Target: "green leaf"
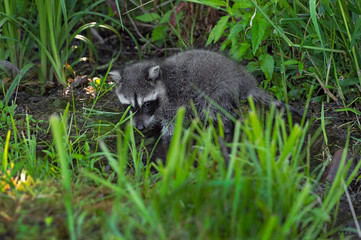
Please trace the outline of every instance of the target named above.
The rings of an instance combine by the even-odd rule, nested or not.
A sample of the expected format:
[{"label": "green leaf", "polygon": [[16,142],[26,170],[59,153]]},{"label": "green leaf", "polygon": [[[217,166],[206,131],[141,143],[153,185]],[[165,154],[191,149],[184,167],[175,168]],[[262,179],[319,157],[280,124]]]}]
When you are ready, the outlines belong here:
[{"label": "green leaf", "polygon": [[270,81],[272,77],[274,70],[274,61],[273,57],[268,54],[264,54],[259,57],[260,65],[262,71],[265,75],[267,80]]},{"label": "green leaf", "polygon": [[151,41],[153,42],[164,39],[167,35],[167,31],[169,30],[169,27],[165,25],[159,25],[154,28],[152,32],[152,36]]},{"label": "green leaf", "polygon": [[212,7],[218,9],[220,7],[225,6],[227,5],[226,1],[218,0],[186,0],[186,1],[200,4]]},{"label": "green leaf", "polygon": [[182,18],[183,14],[183,11],[181,11],[177,14],[176,15],[176,20],[178,24],[179,22]]},{"label": "green leaf", "polygon": [[210,44],[213,40],[214,43],[218,41],[224,32],[227,26],[227,23],[230,16],[224,16],[220,18],[220,19],[214,27],[210,33],[210,34],[207,41],[206,46]]},{"label": "green leaf", "polygon": [[298,69],[300,74],[302,74],[302,73],[304,69],[304,63],[300,61],[298,64]]},{"label": "green leaf", "polygon": [[355,39],[359,39],[360,38],[361,28],[361,17],[359,17],[356,21],[356,22],[353,34],[352,35],[352,39],[350,45],[350,46],[354,46],[355,42]]},{"label": "green leaf", "polygon": [[252,43],[253,55],[255,55],[256,51],[257,51],[259,46],[264,39],[265,33],[268,26],[267,20],[261,15],[259,14],[257,14],[253,20],[252,25],[251,31],[252,37]]},{"label": "green leaf", "polygon": [[347,87],[350,86],[354,86],[359,83],[359,79],[357,78],[348,78],[346,79],[345,79],[341,81],[340,80],[340,84],[339,82],[341,88]]},{"label": "green leaf", "polygon": [[241,31],[245,29],[245,23],[243,21],[239,21],[230,28],[230,32],[228,38],[229,39],[230,39]]},{"label": "green leaf", "polygon": [[248,0],[234,0],[235,3],[232,8],[234,9],[243,8],[252,8],[254,7],[254,3],[253,5],[252,1]]},{"label": "green leaf", "polygon": [[284,62],[285,67],[286,66],[292,65],[296,65],[300,62],[298,60],[292,59],[290,60],[288,60]]},{"label": "green leaf", "polygon": [[240,44],[238,42],[236,45],[232,45],[231,52],[232,58],[239,61],[242,60],[243,55],[250,49],[251,45],[251,44],[247,42],[244,42]]},{"label": "green leaf", "polygon": [[136,16],[135,19],[136,19],[143,22],[153,22],[153,21],[161,19],[161,17],[156,13],[148,13],[138,16]]},{"label": "green leaf", "polygon": [[250,73],[254,72],[255,71],[259,68],[259,66],[257,62],[249,62],[246,66],[247,71]]},{"label": "green leaf", "polygon": [[166,23],[168,23],[171,15],[173,11],[173,9],[168,11],[162,16],[162,17],[160,21],[161,24]]},{"label": "green leaf", "polygon": [[239,55],[242,56],[244,55],[246,51],[250,49],[251,45],[251,44],[247,42],[244,42],[240,44]]},{"label": "green leaf", "polygon": [[316,6],[316,0],[311,0],[309,1],[310,11],[311,19],[312,21],[316,32],[322,47],[324,47],[322,35],[321,30],[319,27],[317,19]]}]

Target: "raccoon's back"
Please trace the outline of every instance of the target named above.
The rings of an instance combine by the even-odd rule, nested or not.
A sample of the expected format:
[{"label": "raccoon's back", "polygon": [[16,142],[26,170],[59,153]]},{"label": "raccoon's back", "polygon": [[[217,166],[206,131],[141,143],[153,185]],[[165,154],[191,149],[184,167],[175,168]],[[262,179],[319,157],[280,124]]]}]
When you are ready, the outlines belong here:
[{"label": "raccoon's back", "polygon": [[241,98],[246,97],[251,89],[256,87],[256,81],[242,66],[222,55],[217,53],[205,50],[192,50],[179,53],[164,60],[162,68],[164,71],[164,80],[169,89],[170,95],[179,98],[193,98],[197,96],[202,92],[215,100],[220,97],[224,98],[224,94],[228,94],[233,97],[235,93]]}]

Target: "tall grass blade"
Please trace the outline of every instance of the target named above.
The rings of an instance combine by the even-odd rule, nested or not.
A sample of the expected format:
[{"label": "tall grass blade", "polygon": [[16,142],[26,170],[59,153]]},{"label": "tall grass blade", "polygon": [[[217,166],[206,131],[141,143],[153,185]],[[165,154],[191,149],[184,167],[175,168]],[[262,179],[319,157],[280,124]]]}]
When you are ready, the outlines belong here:
[{"label": "tall grass blade", "polygon": [[68,228],[70,236],[70,239],[74,240],[76,239],[75,228],[74,218],[73,211],[73,201],[71,183],[71,178],[69,166],[69,162],[64,143],[64,132],[65,134],[64,128],[63,121],[61,121],[59,117],[53,115],[50,119],[50,125],[53,133],[56,149],[57,155],[60,165],[62,180],[64,190],[65,194],[64,199],[64,204],[66,209],[68,222]]},{"label": "tall grass blade", "polygon": [[10,137],[11,133],[10,129],[7,134],[4,150],[3,154],[3,158],[2,162],[3,172],[6,172],[8,163],[8,152]]},{"label": "tall grass blade", "polygon": [[19,84],[22,78],[29,70],[30,69],[35,65],[31,63],[27,63],[21,70],[21,73],[17,75],[13,81],[12,82],[10,86],[7,90],[3,101],[5,105],[9,105],[8,104],[10,100],[13,95],[16,88]]},{"label": "tall grass blade", "polygon": [[[171,179],[176,170],[177,162],[178,158],[180,157],[179,146],[181,139],[182,133],[183,119],[185,112],[185,108],[180,108],[177,113],[176,120],[174,127],[174,130],[171,142],[169,148],[167,158],[166,166],[166,170],[163,176],[161,191],[161,195],[164,196],[168,193],[168,190],[169,182]],[[168,127],[172,127],[174,126],[170,126]]]}]

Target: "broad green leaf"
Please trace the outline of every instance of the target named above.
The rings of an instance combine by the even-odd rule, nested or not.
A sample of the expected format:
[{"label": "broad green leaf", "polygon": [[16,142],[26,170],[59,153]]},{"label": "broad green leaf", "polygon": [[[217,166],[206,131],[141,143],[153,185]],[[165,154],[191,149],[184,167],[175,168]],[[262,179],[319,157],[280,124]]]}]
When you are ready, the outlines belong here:
[{"label": "broad green leaf", "polygon": [[241,31],[245,29],[245,25],[243,21],[239,21],[230,28],[230,32],[228,38],[229,39],[230,39]]},{"label": "broad green leaf", "polygon": [[219,9],[217,8],[224,6],[226,6],[227,5],[226,1],[218,0],[187,0],[185,1],[192,2],[200,4],[205,5],[215,8]]},{"label": "broad green leaf", "polygon": [[300,62],[298,60],[292,59],[290,60],[288,60],[284,62],[285,67],[286,66],[292,65],[296,65]]},{"label": "broad green leaf", "polygon": [[240,44],[239,53],[240,56],[243,56],[247,50],[249,50],[251,46],[251,44],[247,42],[244,42]]},{"label": "broad green leaf", "polygon": [[254,72],[255,71],[259,68],[259,64],[256,62],[249,62],[246,66],[247,71],[250,73]]},{"label": "broad green leaf", "polygon": [[254,6],[254,5],[251,0],[234,0],[235,3],[232,8],[234,9],[243,8],[253,8]]},{"label": "broad green leaf", "polygon": [[270,81],[272,77],[274,70],[274,61],[273,57],[268,54],[264,54],[259,57],[260,65],[262,71],[265,75],[267,80]]},{"label": "broad green leaf", "polygon": [[251,31],[252,37],[252,43],[253,55],[255,55],[257,50],[259,46],[264,39],[264,36],[268,25],[267,20],[262,16],[263,15],[257,14],[253,20],[252,25]]},{"label": "broad green leaf", "polygon": [[161,17],[156,13],[148,13],[138,16],[136,16],[135,19],[136,19],[143,22],[153,22],[153,21],[161,19]]},{"label": "broad green leaf", "polygon": [[166,23],[168,23],[171,15],[173,11],[173,9],[168,11],[162,16],[162,17],[160,21],[161,24]]},{"label": "broad green leaf", "polygon": [[339,82],[341,88],[343,88],[349,86],[354,86],[359,83],[359,79],[357,78],[348,78],[346,79],[345,79],[341,81],[340,80],[340,84]]},{"label": "broad green leaf", "polygon": [[210,34],[207,41],[206,46],[210,44],[213,40],[214,43],[218,41],[224,32],[227,26],[227,23],[230,16],[224,16],[220,18],[220,19],[214,27],[210,33]]},{"label": "broad green leaf", "polygon": [[233,45],[230,51],[233,59],[237,60],[238,61],[242,60],[245,53],[250,49],[251,45],[251,44],[247,42],[240,43],[242,44],[237,43]]},{"label": "broad green leaf", "polygon": [[164,39],[167,35],[167,31],[169,30],[169,27],[165,25],[159,25],[154,28],[152,32],[152,36],[151,41],[153,42]]}]

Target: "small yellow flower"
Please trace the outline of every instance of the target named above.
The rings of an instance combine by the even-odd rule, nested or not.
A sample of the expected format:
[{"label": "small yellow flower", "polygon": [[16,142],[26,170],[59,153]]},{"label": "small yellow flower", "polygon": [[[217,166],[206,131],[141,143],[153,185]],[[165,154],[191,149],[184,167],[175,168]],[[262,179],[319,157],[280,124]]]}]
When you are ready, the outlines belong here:
[{"label": "small yellow flower", "polygon": [[101,82],[101,79],[97,77],[94,77],[92,80],[92,81],[95,85],[100,86]]}]

